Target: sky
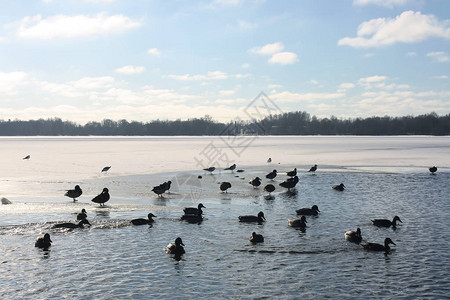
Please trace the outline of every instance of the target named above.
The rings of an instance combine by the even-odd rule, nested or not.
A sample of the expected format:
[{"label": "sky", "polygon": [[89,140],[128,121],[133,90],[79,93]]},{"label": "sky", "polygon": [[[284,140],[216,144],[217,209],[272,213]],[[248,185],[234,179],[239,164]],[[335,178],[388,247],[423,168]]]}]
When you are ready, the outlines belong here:
[{"label": "sky", "polygon": [[0,14],[0,120],[25,120],[55,117],[83,124],[106,119],[148,122],[156,119],[165,120],[200,118],[207,115],[218,121],[249,119],[246,111],[262,93],[278,108],[275,112],[304,111],[320,118],[334,116],[340,118],[419,115],[434,112],[441,116],[450,113],[450,0],[207,0],[199,1],[177,0],[2,0]]}]

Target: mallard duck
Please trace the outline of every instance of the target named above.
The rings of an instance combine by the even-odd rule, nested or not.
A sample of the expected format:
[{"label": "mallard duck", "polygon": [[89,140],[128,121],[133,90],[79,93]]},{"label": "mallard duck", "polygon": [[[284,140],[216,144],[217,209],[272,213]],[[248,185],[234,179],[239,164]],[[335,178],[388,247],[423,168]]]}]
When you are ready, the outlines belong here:
[{"label": "mallard duck", "polygon": [[201,203],[199,203],[197,207],[198,208],[192,207],[187,207],[183,210],[185,215],[202,215],[203,211],[202,212],[202,208],[207,208]]},{"label": "mallard duck", "polygon": [[134,225],[141,225],[152,224],[154,222],[153,217],[157,217],[151,213],[148,214],[148,219],[140,218],[131,220],[130,222]]},{"label": "mallard duck", "polygon": [[430,166],[429,170],[433,175],[435,175],[433,174],[437,171],[437,167],[435,166],[431,167]]},{"label": "mallard duck", "polygon": [[341,184],[332,186],[333,189],[339,191],[344,191],[345,187],[345,186],[342,182]]},{"label": "mallard duck", "polygon": [[397,221],[402,222],[398,216],[395,216],[392,221],[391,221],[387,219],[380,219],[370,220],[374,223],[372,224],[379,227],[391,227],[391,226],[395,228],[396,227],[396,223]]},{"label": "mallard duck", "polygon": [[181,255],[185,253],[184,247],[183,247],[184,245],[181,238],[179,237],[177,237],[175,241],[175,243],[171,243],[167,246],[166,251],[166,253],[170,254]]},{"label": "mallard duck", "polygon": [[236,164],[234,164],[230,166],[229,167],[224,169],[225,170],[231,170],[232,171],[236,169]]},{"label": "mallard duck", "polygon": [[105,204],[104,203],[108,201],[110,198],[109,192],[108,188],[103,188],[103,189],[102,193],[98,195],[91,200],[93,202],[101,204],[99,205],[101,206],[105,206]]},{"label": "mallard duck", "polygon": [[356,231],[349,231],[345,232],[345,240],[349,241],[350,242],[357,243],[357,244],[361,243],[362,239],[360,227],[359,229],[358,227]]},{"label": "mallard duck", "polygon": [[85,209],[83,208],[80,213],[77,214],[77,220],[82,220],[87,218],[87,213]]},{"label": "mallard duck", "polygon": [[91,225],[89,221],[86,219],[82,219],[78,224],[70,223],[71,222],[66,223],[62,223],[54,225],[52,228],[67,228],[71,229],[78,228],[84,228],[84,225]]},{"label": "mallard duck", "polygon": [[47,249],[51,246],[52,240],[51,241],[50,236],[47,232],[43,237],[38,237],[35,243],[35,247],[41,248],[43,249]]},{"label": "mallard duck", "polygon": [[258,243],[260,243],[264,242],[264,237],[260,234],[255,233],[257,232],[253,232],[249,239],[249,241],[255,244]]},{"label": "mallard duck", "polygon": [[267,191],[269,194],[270,196],[271,192],[275,191],[275,186],[271,184],[267,184],[264,188],[264,191]]},{"label": "mallard duck", "polygon": [[74,202],[78,200],[76,198],[80,197],[82,194],[82,190],[79,185],[77,185],[73,188],[75,189],[67,190],[66,193],[63,195],[73,199]]},{"label": "mallard duck", "polygon": [[229,182],[222,182],[220,185],[220,190],[223,192],[227,192],[227,189],[231,188],[231,183]]},{"label": "mallard duck", "polygon": [[310,168],[308,172],[313,172],[314,173],[317,169],[317,164],[316,164]]},{"label": "mallard duck", "polygon": [[258,177],[253,178],[251,181],[248,182],[255,188],[256,188],[261,185],[261,179]]},{"label": "mallard duck", "polygon": [[216,168],[214,167],[210,167],[208,168],[204,168],[203,170],[210,172],[212,175],[213,170],[214,172]]},{"label": "mallard duck", "polygon": [[294,188],[299,181],[299,180],[298,176],[294,176],[293,178],[289,178],[289,179],[285,181],[280,183],[279,185],[283,187],[288,189],[289,193],[290,191],[290,189]]},{"label": "mallard duck", "polygon": [[365,250],[372,251],[383,251],[387,254],[390,250],[389,244],[397,245],[389,238],[386,238],[384,242],[384,246],[380,244],[374,243],[368,243],[364,245],[363,246]]},{"label": "mallard duck", "polygon": [[257,216],[251,215],[249,215],[239,216],[239,221],[242,222],[256,222],[261,223],[266,220],[265,219],[264,213],[261,211],[260,211]]},{"label": "mallard duck", "polygon": [[266,175],[266,178],[272,180],[277,176],[277,171],[275,168],[274,170]]},{"label": "mallard duck", "polygon": [[305,228],[307,227],[306,224],[307,223],[306,218],[307,217],[303,216],[299,219],[292,219],[288,220],[288,224],[290,227],[301,228]]},{"label": "mallard duck", "polygon": [[297,215],[310,215],[317,216],[320,211],[317,205],[314,205],[310,208],[303,208],[296,210]]}]

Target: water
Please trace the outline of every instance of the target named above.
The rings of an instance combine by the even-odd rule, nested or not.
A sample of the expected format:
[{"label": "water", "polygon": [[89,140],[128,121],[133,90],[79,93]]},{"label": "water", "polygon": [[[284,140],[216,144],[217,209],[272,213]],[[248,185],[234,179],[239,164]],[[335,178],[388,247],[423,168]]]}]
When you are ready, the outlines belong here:
[{"label": "water", "polygon": [[[230,149],[223,139],[203,137],[123,138],[40,138],[0,138],[2,174],[0,178],[0,197],[7,197],[13,204],[0,206],[0,250],[3,255],[0,266],[0,298],[50,299],[173,298],[298,298],[445,299],[450,293],[450,236],[449,169],[450,137],[260,137],[252,142],[243,136],[239,148]],[[216,148],[246,172],[241,173],[218,171],[212,176],[201,170],[200,160],[206,162],[205,149]],[[344,241],[344,231],[361,228],[364,241],[381,243],[388,236],[397,244],[389,254],[366,252],[360,246]],[[247,181],[258,175],[262,177],[274,168],[279,171],[272,200],[266,199],[267,193],[251,187]],[[317,205],[321,211],[319,217],[308,217],[308,228],[303,232],[287,226],[287,220],[296,217],[295,209]],[[75,213],[86,207],[92,228],[69,230],[50,228],[56,223],[76,220]],[[201,224],[188,224],[179,220],[184,206],[193,206],[203,202],[205,219]],[[187,252],[179,262],[164,252],[164,248],[178,236],[182,237]],[[298,167],[300,180],[294,193],[288,193],[277,184],[287,177],[282,173]],[[396,230],[374,227],[370,220],[376,218],[391,218],[398,214],[403,221]],[[150,191],[151,187],[167,180],[173,180],[172,193],[161,200]],[[268,221],[260,225],[239,223],[238,215],[256,214],[263,210]],[[106,186],[110,189],[111,199],[104,209],[89,201]],[[153,226],[130,226],[129,219],[146,216],[149,211],[158,216]],[[46,232],[51,234],[53,244],[48,252],[34,247],[34,239]],[[79,183],[84,192],[76,203],[63,196],[64,191]],[[247,239],[255,231],[265,236],[264,244],[251,245]],[[228,180],[233,184],[228,194],[219,193],[218,184]],[[333,191],[331,186],[343,182],[347,188],[344,192]],[[305,172],[315,163],[319,164],[316,175]],[[430,175],[427,169],[433,165],[439,166],[436,175]],[[99,174],[105,165],[113,166],[107,174]],[[21,160],[27,153],[32,157],[27,161]],[[272,164],[265,163],[269,155],[273,160]],[[216,166],[230,163],[223,159]]]}]

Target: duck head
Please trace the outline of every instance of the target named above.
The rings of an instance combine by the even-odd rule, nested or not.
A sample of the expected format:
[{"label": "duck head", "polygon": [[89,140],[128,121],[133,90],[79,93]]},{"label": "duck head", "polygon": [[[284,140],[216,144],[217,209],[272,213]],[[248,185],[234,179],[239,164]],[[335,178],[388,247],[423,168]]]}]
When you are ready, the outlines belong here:
[{"label": "duck head", "polygon": [[394,223],[397,221],[401,222],[402,223],[401,219],[397,216],[395,216],[393,220],[393,224]]},{"label": "duck head", "polygon": [[181,238],[179,237],[177,237],[175,241],[175,244],[177,247],[181,245],[181,246],[185,246],[184,245]]},{"label": "duck head", "polygon": [[319,210],[317,205],[313,205],[312,208],[312,210],[319,212],[321,211]]},{"label": "duck head", "polygon": [[263,212],[261,211],[260,211],[257,216],[259,216],[257,217],[263,220],[266,220]]},{"label": "duck head", "polygon": [[51,241],[50,236],[47,232],[44,236],[44,242],[48,243],[52,243],[52,239]]},{"label": "duck head", "polygon": [[152,219],[152,217],[157,217],[151,213],[148,214],[148,219]]}]

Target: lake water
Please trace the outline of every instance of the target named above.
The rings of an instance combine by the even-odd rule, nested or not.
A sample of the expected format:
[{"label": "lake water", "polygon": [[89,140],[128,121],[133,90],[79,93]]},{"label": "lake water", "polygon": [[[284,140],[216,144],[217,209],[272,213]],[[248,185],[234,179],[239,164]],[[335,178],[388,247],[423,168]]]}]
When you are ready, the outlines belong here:
[{"label": "lake water", "polygon": [[[407,136],[397,137],[329,137],[325,136],[269,137],[218,137],[0,137],[1,155],[0,196],[9,199],[13,204],[0,206],[0,250],[3,255],[0,266],[0,298],[5,299],[33,299],[192,298],[362,299],[448,299],[450,292],[450,137]],[[367,252],[361,246],[344,241],[344,232],[358,227],[362,229],[363,242],[381,242],[389,236],[396,244],[390,254]],[[317,205],[321,212],[318,217],[307,217],[308,226],[304,232],[288,227],[287,220],[296,217],[295,209]],[[196,206],[201,201],[206,207],[202,224],[190,224],[179,220],[184,206]],[[85,229],[51,229],[57,223],[74,221],[81,208],[86,208],[92,227]],[[182,236],[186,252],[180,261],[164,252],[165,246]],[[291,194],[278,185],[295,166],[300,180]],[[392,219],[397,214],[403,222],[395,230],[375,227],[370,220],[377,218]],[[263,178],[263,184],[272,183],[277,187],[271,200],[261,188],[253,189],[248,181],[256,176]],[[238,215],[255,214],[262,210],[268,220],[262,224],[238,223]],[[173,181],[171,192],[160,199],[151,191],[152,187],[168,180]],[[109,187],[111,199],[104,208],[90,201],[104,187]],[[53,243],[48,252],[34,247],[35,238],[50,232]],[[131,226],[129,220],[146,216],[150,211],[157,216],[153,226]],[[76,203],[64,196],[65,190],[73,188],[78,183],[84,192]],[[265,243],[253,245],[247,240],[253,231],[264,235]],[[274,169],[280,172],[273,183],[265,179],[265,174]],[[219,184],[228,180],[232,185],[227,194],[219,192]],[[244,171],[240,173],[221,170],[232,163]],[[330,187],[343,182],[346,187],[345,192],[337,192]],[[201,169],[212,165],[218,168],[212,175]],[[316,175],[306,172],[314,164],[318,164]],[[433,176],[427,169],[435,164],[439,168]],[[100,173],[102,167],[112,165],[109,173]]]}]

